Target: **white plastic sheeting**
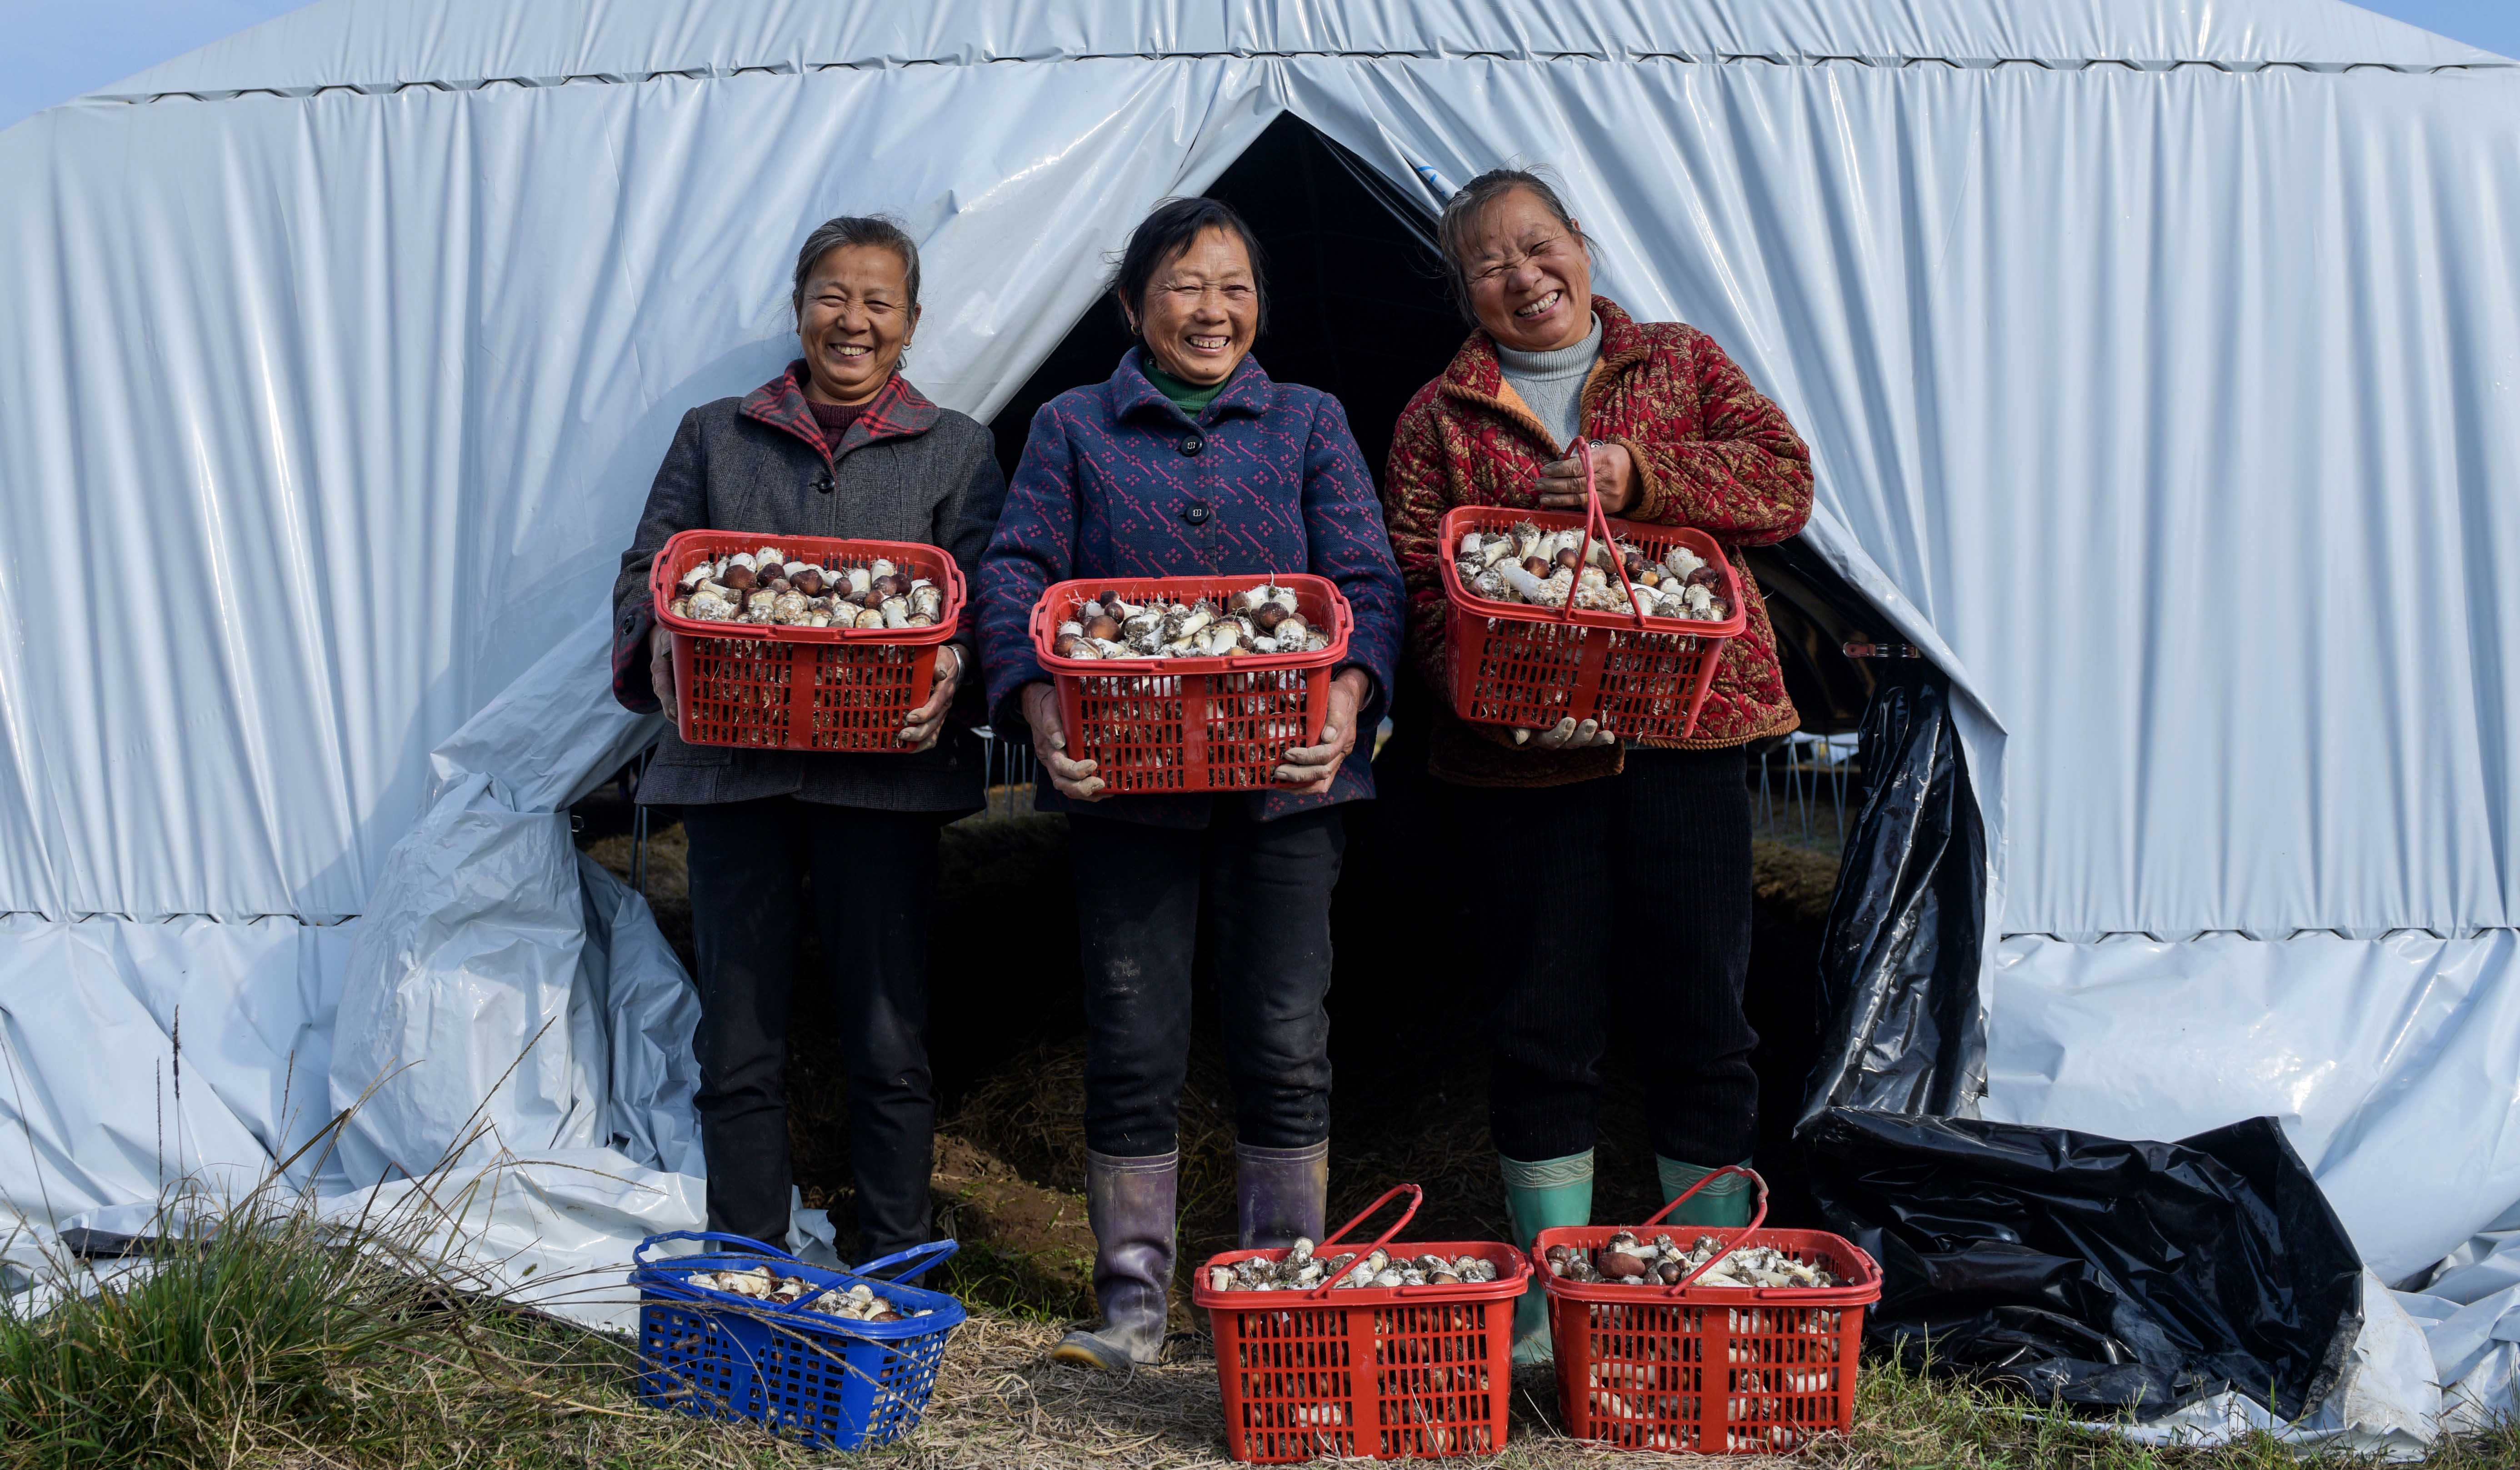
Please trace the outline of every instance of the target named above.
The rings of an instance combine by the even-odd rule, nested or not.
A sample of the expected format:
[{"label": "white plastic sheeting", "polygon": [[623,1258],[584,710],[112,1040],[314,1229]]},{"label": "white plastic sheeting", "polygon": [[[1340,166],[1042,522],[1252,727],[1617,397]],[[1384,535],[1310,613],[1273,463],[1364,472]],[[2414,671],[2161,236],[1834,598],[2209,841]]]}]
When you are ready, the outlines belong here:
[{"label": "white plastic sheeting", "polygon": [[[1094,296],[1102,258],[1154,198],[1207,181],[1288,108],[1412,189],[1519,157],[1555,163],[1598,249],[1602,286],[1640,313],[1704,326],[1782,403],[1817,450],[1819,549],[1960,683],[2000,930],[2018,935],[1990,965],[2000,1115],[2155,1137],[2275,1110],[2384,1273],[2490,1227],[2514,1204],[2509,958],[2519,735],[2502,673],[2520,640],[2520,76],[2498,60],[2343,6],[2277,0],[1803,1],[868,5],[328,0],[0,135],[0,993],[19,1065],[42,1071],[25,1126],[95,1203],[140,1193],[160,1170],[151,1062],[171,1073],[169,969],[208,998],[290,982],[299,999],[234,1038],[238,1062],[177,1159],[249,1162],[285,1132],[268,1080],[350,1014],[323,1068],[336,1091],[406,1062],[347,1158],[371,1174],[438,1147],[546,1022],[494,1109],[511,1150],[615,1148],[645,1169],[689,1142],[625,1078],[665,1075],[662,1010],[597,1037],[626,949],[652,979],[634,906],[576,871],[549,811],[633,735],[606,719],[599,659],[546,653],[596,610],[658,453],[686,406],[761,381],[784,357],[788,253],[813,221],[850,208],[897,211],[923,242],[929,305],[910,370],[940,400],[986,416]],[[2359,1020],[2423,1037],[2451,1004],[2487,1031],[2463,1091],[2372,1042]],[[520,720],[434,778],[425,756],[508,689]],[[120,1018],[133,1042],[106,1069],[74,1062],[75,1006]],[[2391,1220],[2393,1162],[2442,1179],[2419,1225]],[[164,592],[115,597],[63,561],[159,568]],[[2180,1030],[2217,1036],[2168,1087],[2157,1064]],[[59,1219],[19,1174],[0,1173],[10,1204]]]},{"label": "white plastic sheeting", "polygon": [[0,920],[0,1206],[49,1223],[103,1207],[156,1200],[181,1180],[248,1184],[314,1136],[332,1115],[326,1097],[334,1015],[349,936],[344,926],[310,926],[289,917],[226,923],[196,917],[152,924],[105,917],[73,922],[19,913]]},{"label": "white plastic sheeting", "polygon": [[608,654],[608,617],[581,627],[444,745],[433,760],[433,801],[420,823],[391,850],[376,899],[354,929],[330,1065],[330,1102],[348,1113],[338,1150],[343,1173],[362,1184],[515,1150],[615,1148],[644,1166],[698,1176],[703,1172],[694,1118],[696,995],[643,900],[572,845],[566,807],[655,737],[661,722],[586,695],[555,702],[552,692],[581,680],[600,695]]}]

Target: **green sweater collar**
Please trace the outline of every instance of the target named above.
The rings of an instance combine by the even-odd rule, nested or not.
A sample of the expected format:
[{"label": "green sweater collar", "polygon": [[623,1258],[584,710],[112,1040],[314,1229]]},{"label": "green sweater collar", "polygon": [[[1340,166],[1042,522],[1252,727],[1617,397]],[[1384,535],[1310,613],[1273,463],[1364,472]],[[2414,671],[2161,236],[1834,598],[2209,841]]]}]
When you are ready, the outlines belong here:
[{"label": "green sweater collar", "polygon": [[1152,361],[1151,354],[1144,354],[1142,349],[1141,367],[1149,381],[1170,401],[1194,422],[1231,382],[1231,378],[1212,385],[1200,386],[1186,382],[1166,373]]}]

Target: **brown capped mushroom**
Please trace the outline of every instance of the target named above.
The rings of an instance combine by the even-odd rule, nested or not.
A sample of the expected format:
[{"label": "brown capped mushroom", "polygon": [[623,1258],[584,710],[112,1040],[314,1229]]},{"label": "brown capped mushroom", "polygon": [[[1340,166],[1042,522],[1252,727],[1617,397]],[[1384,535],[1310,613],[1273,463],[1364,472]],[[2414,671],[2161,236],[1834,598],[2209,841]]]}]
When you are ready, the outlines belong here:
[{"label": "brown capped mushroom", "polygon": [[1096,615],[1083,622],[1082,631],[1087,638],[1105,642],[1116,641],[1120,636],[1120,624],[1106,612]]},{"label": "brown capped mushroom", "polygon": [[808,565],[789,579],[796,589],[810,597],[822,596],[828,585],[820,567]]}]

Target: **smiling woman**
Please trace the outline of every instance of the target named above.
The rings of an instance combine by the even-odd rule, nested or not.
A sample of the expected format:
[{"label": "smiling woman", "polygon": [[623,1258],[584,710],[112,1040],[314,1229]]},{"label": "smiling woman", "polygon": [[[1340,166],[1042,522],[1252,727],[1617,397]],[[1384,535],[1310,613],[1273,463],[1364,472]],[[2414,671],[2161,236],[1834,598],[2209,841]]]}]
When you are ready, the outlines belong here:
[{"label": "smiling woman", "polygon": [[[641,804],[679,806],[687,834],[701,1020],[697,1047],[709,1227],[781,1245],[788,1238],[790,1180],[783,1078],[793,965],[803,925],[817,924],[849,1075],[850,1152],[864,1254],[882,1255],[926,1241],[933,1102],[926,1049],[926,944],[940,825],[981,805],[981,764],[970,697],[952,721],[969,643],[958,639],[938,652],[931,699],[899,731],[900,753],[817,753],[688,745],[669,725],[637,792]],[[1005,493],[986,429],[925,399],[898,370],[921,321],[919,248],[899,227],[878,217],[835,217],[813,231],[795,257],[791,299],[800,357],[761,388],[689,411],[658,472],[615,588],[615,695],[630,708],[674,713],[670,642],[652,635],[648,565],[674,533],[696,527],[755,533],[773,545],[794,535],[924,543],[946,549],[972,579]],[[802,598],[815,588],[776,579],[775,566],[763,576],[774,590]]]},{"label": "smiling woman", "polygon": [[820,227],[800,250],[793,301],[799,338],[809,376],[804,396],[816,405],[858,407],[872,400],[892,378],[921,317],[917,248],[898,228],[880,219],[841,218]]},{"label": "smiling woman", "polygon": [[[1542,1227],[1589,1224],[1597,1119],[1615,975],[1625,1005],[1675,1021],[1640,1040],[1659,1173],[1667,1199],[1750,1152],[1758,1114],[1752,1033],[1743,1008],[1751,921],[1750,819],[1742,745],[1795,728],[1763,601],[1745,578],[1746,634],[1727,643],[1696,735],[1684,742],[1621,745],[1618,732],[1569,720],[1541,734],[1465,725],[1438,695],[1428,762],[1464,831],[1551,830],[1557,838],[1535,861],[1505,868],[1469,853],[1455,881],[1482,912],[1528,911],[1536,921],[1508,926],[1483,947],[1472,978],[1486,997],[1491,1055],[1490,1122],[1516,1239],[1527,1247]],[[1431,685],[1449,693],[1440,524],[1456,505],[1580,509],[1587,498],[1571,441],[1590,442],[1604,510],[1636,521],[1699,528],[1731,551],[1777,542],[1799,531],[1812,506],[1811,456],[1782,415],[1705,334],[1681,323],[1639,323],[1592,289],[1590,243],[1550,180],[1528,170],[1499,169],[1473,179],[1447,204],[1437,233],[1462,312],[1475,327],[1445,372],[1413,399],[1397,425],[1384,490],[1391,543],[1414,595],[1411,651]],[[1737,1176],[1725,1176],[1669,1217],[1688,1226],[1745,1225],[1750,1201]],[[1533,1294],[1517,1313],[1518,1359],[1551,1352],[1542,1298]]]},{"label": "smiling woman", "polygon": [[1129,333],[1144,343],[1155,367],[1177,381],[1199,387],[1221,386],[1266,327],[1266,292],[1260,254],[1230,205],[1204,198],[1183,200],[1157,212],[1133,235],[1116,275],[1113,293]]},{"label": "smiling woman", "polygon": [[[1362,458],[1338,401],[1318,389],[1274,381],[1249,353],[1267,316],[1263,264],[1249,229],[1230,205],[1207,198],[1165,200],[1135,229],[1111,287],[1134,341],[1105,381],[1063,392],[1037,412],[980,579],[981,634],[990,704],[1001,732],[1028,728],[1047,780],[1036,801],[1069,813],[1088,1019],[1086,1143],[1100,1325],[1063,1340],[1060,1359],[1117,1370],[1154,1359],[1162,1344],[1175,1242],[1179,1102],[1188,1061],[1193,960],[1204,928],[1221,996],[1237,1107],[1238,1218],[1245,1246],[1321,1237],[1328,1180],[1329,900],[1344,851],[1344,804],[1372,795],[1370,759],[1349,757],[1388,702],[1400,618],[1399,586]],[[1332,674],[1320,744],[1288,750],[1272,792],[1106,796],[1093,759],[1070,759],[1058,702],[1026,630],[1045,588],[1069,578],[1317,574],[1336,583],[1354,615],[1348,660]]]}]

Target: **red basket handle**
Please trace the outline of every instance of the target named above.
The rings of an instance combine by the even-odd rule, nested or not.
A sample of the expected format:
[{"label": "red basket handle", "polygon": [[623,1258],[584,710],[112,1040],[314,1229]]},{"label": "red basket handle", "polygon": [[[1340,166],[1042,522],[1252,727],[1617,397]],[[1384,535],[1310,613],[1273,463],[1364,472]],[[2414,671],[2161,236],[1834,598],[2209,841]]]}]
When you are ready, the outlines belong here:
[{"label": "red basket handle", "polygon": [[1769,1194],[1764,1179],[1746,1166],[1733,1165],[1712,1171],[1649,1218],[1641,1228],[1646,1228],[1662,1223],[1671,1212],[1714,1180],[1729,1175],[1747,1176],[1757,1187],[1758,1195],[1752,1221],[1737,1231],[1727,1246],[1667,1290],[1676,1293],[1688,1287],[1717,1264],[1741,1247],[1764,1221],[1768,1210]]},{"label": "red basket handle", "polygon": [[1392,1187],[1357,1216],[1332,1232],[1314,1249],[1317,1257],[1405,1190],[1412,1196],[1409,1205],[1396,1222],[1366,1250],[1355,1253],[1355,1259],[1311,1290],[1310,1294],[1318,1296],[1327,1292],[1342,1278],[1355,1270],[1373,1250],[1383,1248],[1407,1225],[1422,1203],[1423,1189],[1415,1183],[1405,1183]]},{"label": "red basket handle", "polygon": [[[1586,486],[1586,523],[1575,575],[1579,582],[1582,570],[1589,562],[1589,552],[1597,525],[1602,545],[1615,548],[1615,542],[1598,493],[1591,444],[1579,434],[1569,446],[1572,453],[1583,465]],[[1615,567],[1617,579],[1629,601],[1640,632],[1644,631],[1645,613],[1622,567]],[[1574,586],[1570,584],[1566,601],[1561,611],[1561,620],[1571,624],[1575,612]]]}]

